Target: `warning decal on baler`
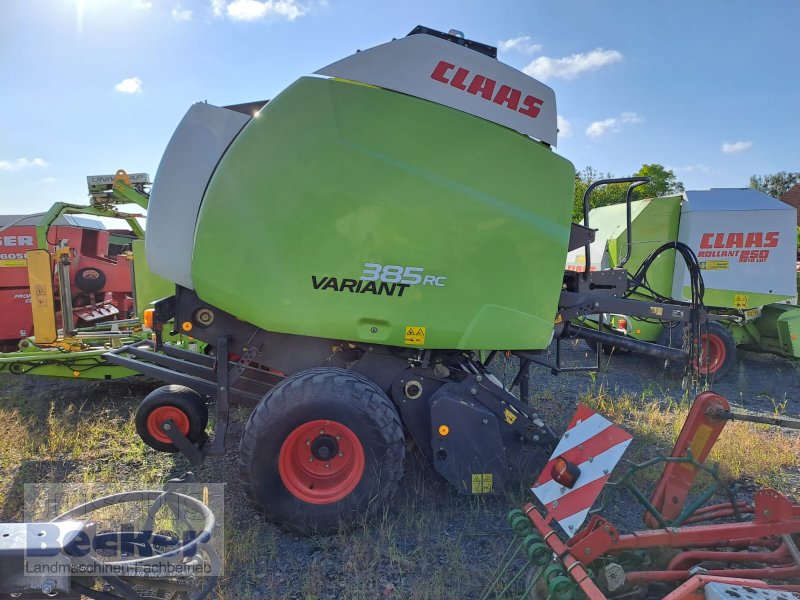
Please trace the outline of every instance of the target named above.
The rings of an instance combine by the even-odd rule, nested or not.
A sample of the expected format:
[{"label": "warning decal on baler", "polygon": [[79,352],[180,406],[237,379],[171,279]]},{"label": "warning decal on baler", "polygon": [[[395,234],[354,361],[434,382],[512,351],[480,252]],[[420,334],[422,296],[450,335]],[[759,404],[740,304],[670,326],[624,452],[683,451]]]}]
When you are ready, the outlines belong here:
[{"label": "warning decal on baler", "polygon": [[[617,463],[630,443],[632,436],[585,405],[581,404],[549,460],[532,488],[534,494],[547,510],[549,516],[555,518],[569,536],[577,532]],[[570,489],[554,480],[553,472],[556,461],[561,458],[578,467],[580,473]]]},{"label": "warning decal on baler", "polygon": [[701,270],[725,270],[729,269],[729,260],[709,260],[707,261],[700,261],[699,265],[700,265]]},{"label": "warning decal on baler", "polygon": [[490,494],[493,490],[493,474],[489,473],[479,474],[472,474],[472,494]]},{"label": "warning decal on baler", "polygon": [[424,345],[426,334],[426,327],[416,326],[406,326],[405,330],[404,343],[408,345]]},{"label": "warning decal on baler", "polygon": [[749,296],[744,294],[734,294],[734,306],[741,309],[748,308],[749,302]]}]

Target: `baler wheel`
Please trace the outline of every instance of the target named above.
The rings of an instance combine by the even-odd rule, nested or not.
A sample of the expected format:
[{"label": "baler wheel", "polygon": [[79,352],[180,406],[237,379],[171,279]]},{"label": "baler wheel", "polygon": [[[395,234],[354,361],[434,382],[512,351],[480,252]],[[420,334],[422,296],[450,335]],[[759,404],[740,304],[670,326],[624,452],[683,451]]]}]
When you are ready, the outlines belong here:
[{"label": "baler wheel", "polygon": [[722,378],[731,369],[736,360],[736,345],[729,331],[717,323],[708,323],[707,331],[701,333],[701,341],[702,347],[701,356],[695,359],[695,367],[700,374]]},{"label": "baler wheel", "polygon": [[352,371],[338,368],[312,368],[288,377],[266,395],[252,413],[245,427],[239,449],[239,459],[241,479],[248,499],[273,522],[302,534],[327,533],[343,529],[376,512],[393,493],[401,475],[405,449],[402,425],[395,407],[383,391],[369,379]]},{"label": "baler wheel", "polygon": [[137,409],[135,420],[137,432],[144,442],[153,449],[164,452],[174,453],[179,451],[160,426],[169,419],[173,420],[181,432],[193,443],[199,440],[205,430],[208,420],[208,409],[202,396],[188,387],[177,385],[165,385],[147,395]]},{"label": "baler wheel", "polygon": [[[701,375],[718,380],[726,376],[736,363],[737,357],[736,344],[731,334],[724,326],[712,321],[701,327],[701,341],[702,345],[701,356],[695,356],[692,366],[695,372]],[[664,345],[679,348],[683,346],[683,327],[679,326],[671,330],[665,329],[658,342]]]}]

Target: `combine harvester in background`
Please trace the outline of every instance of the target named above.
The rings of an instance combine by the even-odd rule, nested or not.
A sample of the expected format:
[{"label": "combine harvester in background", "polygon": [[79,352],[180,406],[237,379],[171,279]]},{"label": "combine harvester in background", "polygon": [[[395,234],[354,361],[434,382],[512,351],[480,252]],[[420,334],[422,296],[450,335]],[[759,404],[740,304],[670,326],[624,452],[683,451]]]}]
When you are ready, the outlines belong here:
[{"label": "combine harvester in background", "polygon": [[[753,188],[688,191],[680,195],[631,202],[592,209],[584,225],[598,229],[589,254],[581,247],[568,254],[568,269],[581,272],[589,261],[591,271],[625,268],[634,283],[627,295],[632,298],[646,298],[688,300],[690,296],[690,273],[673,249],[656,256],[651,253],[665,244],[680,241],[696,253],[705,284],[704,302],[714,319],[702,336],[702,347],[696,369],[716,379],[723,376],[736,364],[736,346],[795,358],[800,357],[800,311],[797,307],[796,252],[796,209]],[[684,346],[683,330],[656,314],[646,319],[624,314],[609,314],[603,321],[603,330],[630,338],[676,347]],[[614,345],[606,344],[603,349],[609,353]]]},{"label": "combine harvester in background", "polygon": [[[160,292],[169,293],[165,283],[150,273],[144,258],[144,231],[138,221],[143,215],[119,212],[117,205],[134,203],[146,209],[150,182],[148,174],[128,174],[119,170],[115,175],[87,177],[91,201],[89,206],[57,203],[42,215],[2,217],[0,232],[4,253],[0,253],[0,344],[7,352],[0,355],[0,372],[76,378],[105,379],[129,376],[133,372],[104,361],[103,354],[109,349],[146,336],[141,325],[141,312]],[[131,229],[107,231],[102,223],[84,215],[124,219]]]}]

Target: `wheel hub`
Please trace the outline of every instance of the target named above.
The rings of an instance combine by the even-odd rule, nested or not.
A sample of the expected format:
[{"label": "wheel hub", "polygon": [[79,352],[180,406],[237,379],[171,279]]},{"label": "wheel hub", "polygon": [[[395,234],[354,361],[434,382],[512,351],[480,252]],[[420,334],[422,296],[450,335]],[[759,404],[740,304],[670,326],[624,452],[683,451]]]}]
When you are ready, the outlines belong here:
[{"label": "wheel hub", "polygon": [[336,438],[328,434],[321,434],[312,441],[311,448],[311,452],[314,458],[321,460],[329,460],[338,454],[339,450],[339,446]]},{"label": "wheel hub", "polygon": [[346,426],[338,422],[330,420],[315,420],[298,425],[284,440],[278,458],[279,474],[288,491],[297,498],[310,504],[327,504],[341,500],[350,494],[361,480],[365,465],[365,453],[358,436]]}]

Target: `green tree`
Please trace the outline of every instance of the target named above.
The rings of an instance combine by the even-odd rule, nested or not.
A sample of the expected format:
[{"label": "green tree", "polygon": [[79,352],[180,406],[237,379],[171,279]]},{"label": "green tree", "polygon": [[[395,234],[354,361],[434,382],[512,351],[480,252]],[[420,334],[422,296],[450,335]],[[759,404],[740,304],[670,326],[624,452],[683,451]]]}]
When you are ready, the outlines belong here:
[{"label": "green tree", "polygon": [[775,174],[760,176],[754,175],[750,177],[750,187],[768,194],[774,197],[779,198],[796,185],[800,184],[800,172],[791,172],[781,171]]},{"label": "green tree", "polygon": [[[652,179],[651,183],[635,188],[633,199],[639,199],[679,193],[684,190],[683,184],[678,180],[673,172],[658,164],[644,164],[634,176],[648,176]],[[591,184],[600,179],[606,179],[615,177],[610,173],[604,174],[596,170],[589,166],[575,174],[575,191],[573,207],[573,220],[580,223],[583,218],[583,196],[586,190]],[[590,209],[625,202],[628,184],[615,184],[598,187],[594,190],[590,198]]]},{"label": "green tree", "polygon": [[651,178],[651,182],[637,188],[634,193],[637,199],[646,198],[651,198],[668,195],[672,195],[684,192],[684,186],[677,178],[672,170],[667,169],[659,164],[656,163],[652,164],[644,164],[634,176],[647,176]]}]

